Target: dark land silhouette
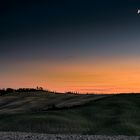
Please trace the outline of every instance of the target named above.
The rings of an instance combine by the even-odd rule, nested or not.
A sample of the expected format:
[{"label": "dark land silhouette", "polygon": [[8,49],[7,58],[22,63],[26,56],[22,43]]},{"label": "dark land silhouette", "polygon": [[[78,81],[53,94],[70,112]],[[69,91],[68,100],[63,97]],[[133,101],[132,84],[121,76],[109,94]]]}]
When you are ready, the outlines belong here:
[{"label": "dark land silhouette", "polygon": [[78,134],[113,135],[140,135],[140,94],[108,94],[80,94],[69,92],[64,94],[50,91],[39,87],[37,88],[25,88],[13,89],[9,88],[0,90],[0,131],[8,131],[31,132],[47,133],[56,134]]}]

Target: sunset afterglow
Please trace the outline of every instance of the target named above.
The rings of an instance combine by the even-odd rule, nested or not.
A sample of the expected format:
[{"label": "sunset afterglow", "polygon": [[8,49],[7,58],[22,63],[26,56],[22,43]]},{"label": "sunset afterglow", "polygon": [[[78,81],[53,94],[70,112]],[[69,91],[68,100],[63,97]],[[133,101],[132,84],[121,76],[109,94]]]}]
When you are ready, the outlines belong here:
[{"label": "sunset afterglow", "polygon": [[11,87],[15,88],[24,87],[32,87],[41,86],[45,89],[49,89],[55,91],[59,91],[63,92],[70,91],[85,93],[109,93],[132,92],[139,92],[140,90],[139,86],[140,82],[140,66],[136,64],[139,62],[139,58],[131,59],[127,58],[125,59],[120,59],[122,58],[115,60],[101,60],[94,62],[88,60],[81,62],[72,62],[68,64],[63,64],[47,63],[43,62],[43,61],[30,64],[30,63],[14,65],[14,66],[15,67],[10,69],[10,75],[4,74],[4,71],[1,78],[6,80],[4,80],[3,84],[1,79],[1,86],[2,87]]},{"label": "sunset afterglow", "polygon": [[33,3],[11,3],[12,8],[5,3],[1,4],[1,8],[0,37],[0,88],[16,88],[41,86],[45,89],[62,92],[71,91],[83,93],[123,93],[140,92],[140,54],[139,56],[140,48],[140,17],[137,13],[139,2],[123,0],[125,1],[123,3],[121,0],[113,1],[110,0],[101,2],[96,0],[92,1],[59,1],[53,0],[55,1],[44,1],[43,3],[34,1]]}]

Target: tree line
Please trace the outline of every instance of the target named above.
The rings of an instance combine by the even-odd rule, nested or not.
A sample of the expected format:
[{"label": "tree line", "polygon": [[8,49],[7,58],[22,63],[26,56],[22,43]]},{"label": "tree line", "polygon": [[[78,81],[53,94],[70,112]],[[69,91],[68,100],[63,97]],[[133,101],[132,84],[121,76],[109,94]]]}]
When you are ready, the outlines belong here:
[{"label": "tree line", "polygon": [[[5,95],[11,93],[9,94],[14,93],[26,93],[33,92],[42,91],[50,93],[56,93],[54,94],[58,93],[59,93],[59,92],[48,90],[46,90],[41,87],[36,86],[38,87],[34,88],[20,88],[16,89],[10,88],[6,88],[0,89],[0,96]],[[79,94],[81,93],[75,92],[67,91],[69,92],[65,92],[65,94]]]},{"label": "tree line", "polygon": [[41,87],[38,87],[34,88],[17,88],[19,89],[8,88],[0,89],[0,96],[3,95],[10,93],[12,93],[19,92],[17,93],[26,92],[31,92],[42,91],[46,91]]}]

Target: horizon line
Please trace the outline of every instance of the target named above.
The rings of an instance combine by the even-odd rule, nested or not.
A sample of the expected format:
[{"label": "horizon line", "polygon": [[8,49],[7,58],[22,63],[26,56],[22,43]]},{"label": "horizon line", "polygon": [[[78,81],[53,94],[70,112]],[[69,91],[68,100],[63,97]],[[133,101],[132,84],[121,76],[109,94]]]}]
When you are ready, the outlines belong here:
[{"label": "horizon line", "polygon": [[59,93],[66,94],[64,93],[71,94],[69,93],[74,94],[140,94],[140,92],[108,92],[102,93],[104,92],[99,93],[93,92],[82,92],[69,90],[65,91],[61,92],[63,91],[59,91],[47,89],[40,86],[35,87],[37,88],[31,87],[24,87],[14,88],[8,87],[4,88],[0,88],[0,90],[5,90],[6,91],[8,89],[16,90],[25,89],[30,89],[28,90],[32,89],[37,91],[41,90],[39,91],[43,90],[42,91],[50,92]]}]

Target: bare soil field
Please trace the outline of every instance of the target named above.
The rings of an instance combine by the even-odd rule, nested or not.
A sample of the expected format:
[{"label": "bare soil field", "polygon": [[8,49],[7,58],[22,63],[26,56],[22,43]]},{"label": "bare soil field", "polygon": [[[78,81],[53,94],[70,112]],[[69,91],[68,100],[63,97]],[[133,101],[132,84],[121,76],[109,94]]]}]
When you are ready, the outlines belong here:
[{"label": "bare soil field", "polygon": [[13,132],[0,132],[0,140],[140,140],[140,136],[123,136],[125,135],[113,136],[97,135],[67,135],[69,134],[65,135],[45,134],[33,133],[29,133]]}]

